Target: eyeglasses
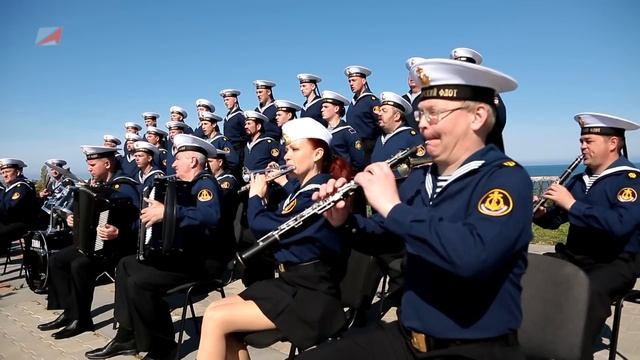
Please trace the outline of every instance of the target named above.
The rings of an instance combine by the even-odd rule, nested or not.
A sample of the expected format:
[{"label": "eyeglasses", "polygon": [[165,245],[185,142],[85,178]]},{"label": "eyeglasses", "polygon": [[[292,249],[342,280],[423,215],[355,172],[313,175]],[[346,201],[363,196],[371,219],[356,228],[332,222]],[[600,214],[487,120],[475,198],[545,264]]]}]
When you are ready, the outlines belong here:
[{"label": "eyeglasses", "polygon": [[438,124],[452,114],[454,112],[466,108],[465,106],[461,106],[456,108],[445,110],[418,111],[418,121],[424,120],[428,123],[432,125]]}]

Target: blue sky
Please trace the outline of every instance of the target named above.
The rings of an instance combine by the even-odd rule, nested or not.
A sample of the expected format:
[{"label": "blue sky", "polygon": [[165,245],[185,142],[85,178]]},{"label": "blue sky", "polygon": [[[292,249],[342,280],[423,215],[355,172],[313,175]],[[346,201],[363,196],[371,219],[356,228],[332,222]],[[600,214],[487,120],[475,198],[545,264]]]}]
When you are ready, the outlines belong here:
[{"label": "blue sky", "polygon": [[[195,126],[195,99],[202,97],[213,101],[219,114],[226,112],[217,91],[229,87],[241,89],[240,105],[246,110],[256,106],[252,80],[265,79],[276,81],[275,97],[303,103],[295,74],[303,72],[315,73],[323,78],[320,88],[351,95],[342,69],[351,64],[365,65],[374,71],[369,80],[373,92],[392,91],[399,93],[407,92],[405,61],[410,56],[447,57],[453,47],[471,47],[484,54],[485,65],[507,73],[519,81],[519,89],[503,95],[509,117],[504,135],[508,155],[525,164],[568,164],[578,155],[578,127],[572,119],[577,112],[590,111],[609,113],[640,122],[640,73],[637,62],[640,58],[640,2],[633,0],[607,1],[433,1],[353,2],[328,0],[320,2],[300,1],[162,1],[154,0],[64,1],[6,0],[0,3],[0,120],[3,125],[0,134],[0,157],[18,157],[28,162],[32,174],[48,158],[65,158],[81,173],[85,166],[78,146],[85,144],[100,144],[106,132],[121,137],[125,120],[142,123],[141,112],[159,111],[162,125],[167,119],[170,105],[181,105],[189,110],[188,124]],[[35,46],[38,27],[64,26],[62,41],[58,46]],[[640,131],[627,135],[632,161],[640,161]]]}]

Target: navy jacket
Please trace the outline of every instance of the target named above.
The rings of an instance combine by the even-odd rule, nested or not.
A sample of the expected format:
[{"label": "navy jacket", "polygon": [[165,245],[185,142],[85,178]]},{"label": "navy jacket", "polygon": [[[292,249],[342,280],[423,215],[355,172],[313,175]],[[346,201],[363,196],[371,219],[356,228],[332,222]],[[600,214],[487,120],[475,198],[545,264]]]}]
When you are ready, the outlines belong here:
[{"label": "navy jacket", "polygon": [[409,92],[401,96],[411,104],[413,111],[409,114],[405,116],[407,125],[411,127],[419,133],[418,119],[415,118],[415,112],[418,111],[418,105],[421,99],[421,93],[419,93],[415,96]]},{"label": "navy jacket", "polygon": [[373,140],[379,136],[381,132],[378,125],[378,116],[375,114],[374,109],[380,106],[380,101],[376,96],[369,92],[365,92],[353,99],[346,113],[346,122],[355,129],[362,139],[369,139]]},{"label": "navy jacket", "polygon": [[229,139],[225,136],[221,134],[217,134],[217,135],[210,139],[206,139],[215,147],[220,150],[228,151],[229,152],[226,156],[226,164],[229,170],[233,171],[237,170],[240,166],[240,161],[238,153]]},{"label": "navy jacket", "polygon": [[332,134],[331,147],[332,151],[335,156],[339,156],[346,160],[352,167],[355,171],[362,170],[365,166],[365,154],[360,137],[355,129],[341,120],[340,123],[333,129],[328,129]]},{"label": "navy jacket", "polygon": [[255,111],[259,112],[266,116],[270,120],[263,124],[265,136],[271,137],[279,141],[281,137],[282,133],[280,128],[277,124],[276,119],[276,108],[274,102],[269,103],[269,104],[262,108],[259,106],[255,108]]},{"label": "navy jacket", "polygon": [[280,164],[284,164],[283,157],[284,156],[282,146],[279,141],[265,135],[262,135],[251,143],[247,143],[244,149],[244,167],[250,170],[258,170],[266,168],[270,162],[276,162]]},{"label": "navy jacket", "polygon": [[308,105],[306,100],[303,105],[303,109],[301,110],[300,117],[310,117],[321,123],[322,125],[326,127],[327,123],[322,117],[321,111],[322,107],[322,98],[318,96],[310,103]]},{"label": "navy jacket", "polygon": [[0,194],[2,198],[0,202],[0,222],[5,223],[31,223],[34,219],[39,206],[34,184],[21,174],[15,180],[12,184],[6,187]]},{"label": "navy jacket", "polygon": [[135,161],[134,154],[125,152],[125,155],[119,158],[120,168],[125,175],[134,178],[139,170]]},{"label": "navy jacket", "polygon": [[224,125],[223,132],[226,137],[230,140],[236,149],[241,149],[246,144],[247,140],[246,134],[244,128],[245,122],[245,118],[241,109],[237,108],[236,110],[228,112],[224,119]]}]

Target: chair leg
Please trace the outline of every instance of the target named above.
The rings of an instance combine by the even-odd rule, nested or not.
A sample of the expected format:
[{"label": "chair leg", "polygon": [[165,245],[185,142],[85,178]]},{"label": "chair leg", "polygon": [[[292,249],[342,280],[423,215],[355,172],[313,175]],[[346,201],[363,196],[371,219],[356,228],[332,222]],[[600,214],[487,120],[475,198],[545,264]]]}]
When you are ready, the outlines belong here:
[{"label": "chair leg", "polygon": [[617,346],[619,334],[619,330],[622,310],[624,302],[624,296],[619,298],[615,305],[614,317],[612,325],[612,329],[610,341],[609,352],[609,360],[615,360],[617,352]]},{"label": "chair leg", "polygon": [[10,256],[11,247],[7,250],[7,254],[4,265],[4,269],[2,275],[5,275],[6,273],[7,266],[11,259]]},{"label": "chair leg", "polygon": [[19,272],[19,277],[21,277],[24,269],[24,240],[22,237],[19,241],[21,253],[23,254],[23,260],[21,263],[21,264]]},{"label": "chair leg", "polygon": [[286,358],[289,360],[291,360],[295,358],[297,347],[293,344],[291,344],[291,345],[288,357]]},{"label": "chair leg", "polygon": [[194,287],[195,286],[191,286],[187,291],[185,295],[185,299],[183,304],[181,318],[179,334],[176,352],[176,360],[179,359],[180,353],[181,344],[182,344],[185,327],[185,322],[187,311],[187,307],[190,306],[191,308],[193,318],[195,319],[193,309],[193,305],[191,299],[191,292]]}]

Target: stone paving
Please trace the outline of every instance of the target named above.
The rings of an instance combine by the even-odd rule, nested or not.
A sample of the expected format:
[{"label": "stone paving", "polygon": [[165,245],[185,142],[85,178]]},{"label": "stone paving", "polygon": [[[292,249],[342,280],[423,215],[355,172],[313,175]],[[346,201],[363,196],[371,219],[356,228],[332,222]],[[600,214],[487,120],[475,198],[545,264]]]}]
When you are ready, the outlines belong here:
[{"label": "stone paving", "polygon": [[[46,310],[46,295],[38,295],[29,290],[23,276],[19,276],[20,262],[19,250],[14,249],[12,260],[7,268],[7,273],[0,276],[0,359],[85,359],[84,352],[105,345],[115,334],[112,325],[114,286],[110,284],[101,285],[96,288],[92,313],[96,327],[96,332],[86,332],[70,339],[56,340],[50,337],[51,332],[42,332],[35,327],[39,324],[53,319],[60,313]],[[619,342],[617,359],[640,359],[640,305],[627,303],[624,308]],[[260,350],[250,349],[252,358],[261,360],[284,359],[288,353],[289,344],[279,343],[269,348]],[[188,316],[184,343],[181,352],[183,359],[195,359],[197,344],[194,327]],[[217,292],[213,292],[205,298],[200,297],[195,305],[196,312],[200,321],[203,312],[207,305],[220,296]],[[598,345],[599,351],[594,355],[597,360],[608,358],[608,346],[609,328],[604,328],[602,343]],[[181,312],[181,299],[175,297],[168,300],[177,308],[172,313],[175,326],[179,325]],[[236,294],[243,289],[242,284],[237,281],[225,287],[227,294]],[[551,247],[532,245],[529,251],[538,253],[551,251]],[[143,354],[135,356],[118,356],[113,359],[128,359],[141,358]],[[388,321],[394,319],[393,310],[384,319]],[[640,283],[636,283],[636,288],[640,288]],[[610,327],[611,318],[607,323]]]}]

